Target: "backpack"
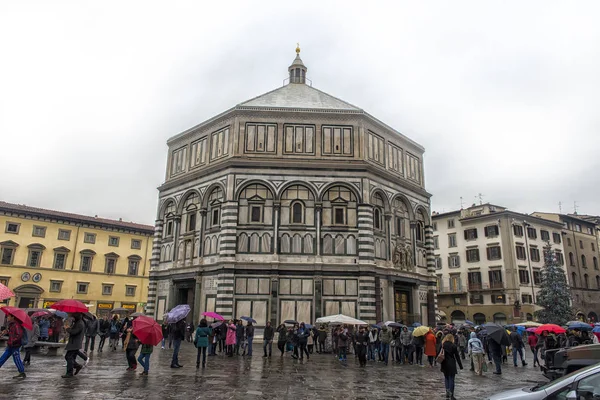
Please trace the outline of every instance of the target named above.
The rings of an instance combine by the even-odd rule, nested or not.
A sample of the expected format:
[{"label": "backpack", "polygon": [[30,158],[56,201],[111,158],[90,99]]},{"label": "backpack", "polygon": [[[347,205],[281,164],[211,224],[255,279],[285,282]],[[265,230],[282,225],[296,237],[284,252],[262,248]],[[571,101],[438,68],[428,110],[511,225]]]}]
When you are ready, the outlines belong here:
[{"label": "backpack", "polygon": [[443,348],[441,348],[440,352],[437,357],[436,359],[437,363],[441,363],[440,364],[445,360],[445,352]]},{"label": "backpack", "polygon": [[118,332],[118,328],[117,324],[113,321],[112,323],[111,321],[110,329],[110,333],[114,333],[113,334]]},{"label": "backpack", "polygon": [[[28,336],[26,332],[21,328],[21,346],[24,346],[28,344]],[[33,330],[32,333],[33,335]]]}]

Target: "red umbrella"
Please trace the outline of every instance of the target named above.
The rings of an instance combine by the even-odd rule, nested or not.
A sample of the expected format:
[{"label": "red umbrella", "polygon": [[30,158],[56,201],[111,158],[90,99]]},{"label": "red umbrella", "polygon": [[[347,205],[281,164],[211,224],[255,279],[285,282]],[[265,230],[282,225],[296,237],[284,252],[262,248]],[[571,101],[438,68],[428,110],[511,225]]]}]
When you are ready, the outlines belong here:
[{"label": "red umbrella", "polygon": [[85,313],[89,311],[85,304],[77,300],[71,299],[65,299],[67,300],[62,300],[55,303],[51,306],[53,309],[69,313]]},{"label": "red umbrella", "polygon": [[146,316],[139,316],[133,320],[133,333],[138,339],[142,344],[150,345],[155,346],[160,343],[163,338],[161,325],[156,322],[153,318]]},{"label": "red umbrella", "polygon": [[537,326],[535,333],[539,335],[541,335],[543,331],[546,331],[550,333],[559,334],[565,333],[566,331],[565,329],[555,324],[544,324],[538,327]]},{"label": "red umbrella", "polygon": [[19,308],[10,306],[6,306],[1,308],[0,308],[5,314],[12,315],[22,323],[23,327],[30,330],[34,328],[31,320],[25,311]]},{"label": "red umbrella", "polygon": [[46,316],[50,314],[48,311],[38,311],[40,312],[36,312],[31,315],[32,318],[44,316]]},{"label": "red umbrella", "polygon": [[3,284],[0,283],[0,301],[2,301],[15,296],[15,295],[8,287]]}]

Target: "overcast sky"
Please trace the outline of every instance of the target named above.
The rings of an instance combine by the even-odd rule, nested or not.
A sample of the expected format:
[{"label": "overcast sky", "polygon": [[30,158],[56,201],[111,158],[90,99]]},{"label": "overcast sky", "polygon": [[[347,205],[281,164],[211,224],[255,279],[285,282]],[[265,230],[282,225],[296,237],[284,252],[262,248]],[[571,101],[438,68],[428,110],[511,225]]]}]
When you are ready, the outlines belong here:
[{"label": "overcast sky", "polygon": [[564,212],[572,212],[576,200],[579,212],[600,214],[600,157],[600,22],[600,2],[505,1],[375,2],[356,1],[236,2],[163,1],[99,1],[1,1],[0,6],[0,199],[34,206],[153,224],[156,212],[157,188],[164,180],[168,138],[241,102],[282,85],[294,56],[295,42],[300,42],[303,58],[314,86],[360,107],[425,146],[426,189],[433,194],[432,209],[439,212],[459,209],[461,195],[468,206],[480,192],[484,200],[522,212],[544,211],[557,212],[561,200]]}]

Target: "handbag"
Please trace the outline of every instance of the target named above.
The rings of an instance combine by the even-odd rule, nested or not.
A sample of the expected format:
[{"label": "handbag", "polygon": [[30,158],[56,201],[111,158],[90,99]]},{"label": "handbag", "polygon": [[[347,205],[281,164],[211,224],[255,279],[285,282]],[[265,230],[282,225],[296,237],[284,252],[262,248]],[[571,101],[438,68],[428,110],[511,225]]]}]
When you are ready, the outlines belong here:
[{"label": "handbag", "polygon": [[445,360],[445,352],[443,348],[442,348],[436,359],[437,363],[441,363],[440,364]]}]

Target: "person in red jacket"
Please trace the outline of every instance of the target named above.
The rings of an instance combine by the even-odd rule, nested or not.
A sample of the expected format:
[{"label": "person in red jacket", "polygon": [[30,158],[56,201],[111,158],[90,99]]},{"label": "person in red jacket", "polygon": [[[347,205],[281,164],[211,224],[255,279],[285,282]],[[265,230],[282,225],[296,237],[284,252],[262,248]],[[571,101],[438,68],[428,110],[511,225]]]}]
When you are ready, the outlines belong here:
[{"label": "person in red jacket", "polygon": [[20,356],[20,350],[24,333],[24,330],[19,321],[11,315],[7,315],[8,328],[0,333],[0,336],[5,336],[8,332],[8,337],[7,346],[4,352],[0,358],[0,369],[11,355],[18,370],[19,374],[13,377],[16,379],[22,379],[26,378],[24,366]]},{"label": "person in red jacket", "polygon": [[537,348],[538,340],[538,336],[531,332],[529,333],[528,334],[528,345],[529,345],[534,357],[534,367],[539,366],[540,366],[540,363],[538,357],[538,346]]}]

